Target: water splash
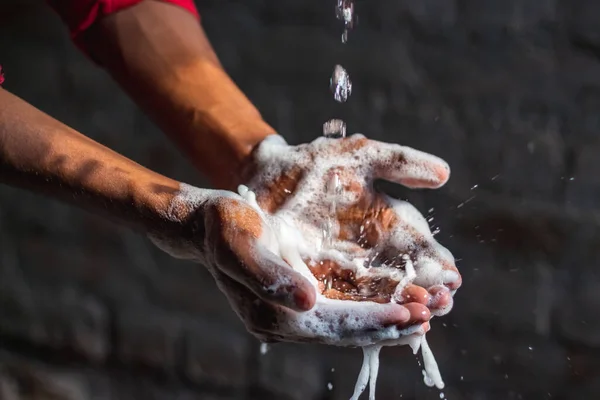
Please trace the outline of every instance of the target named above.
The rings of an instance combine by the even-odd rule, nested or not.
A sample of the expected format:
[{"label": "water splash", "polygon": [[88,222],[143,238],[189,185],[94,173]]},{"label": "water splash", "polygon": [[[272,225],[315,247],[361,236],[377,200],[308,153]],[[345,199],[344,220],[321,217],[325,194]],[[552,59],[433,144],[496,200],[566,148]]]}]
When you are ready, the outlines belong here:
[{"label": "water splash", "polygon": [[339,119],[332,119],[323,124],[323,136],[330,138],[344,138],[346,135],[346,124],[343,120]]},{"label": "water splash", "polygon": [[330,88],[334,95],[334,99],[339,102],[342,103],[346,102],[351,94],[352,90],[352,83],[348,74],[346,70],[340,65],[336,65],[333,72],[332,76],[330,80]]}]

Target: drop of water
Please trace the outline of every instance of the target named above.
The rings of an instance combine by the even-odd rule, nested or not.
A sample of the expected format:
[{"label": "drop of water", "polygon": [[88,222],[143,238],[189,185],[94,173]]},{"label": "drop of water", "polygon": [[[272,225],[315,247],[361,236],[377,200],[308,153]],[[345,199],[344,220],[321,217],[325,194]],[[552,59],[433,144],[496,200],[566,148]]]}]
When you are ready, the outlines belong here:
[{"label": "drop of water", "polygon": [[[331,177],[327,183],[327,190],[330,195],[334,196],[338,196],[341,192],[342,190],[342,186],[339,174],[338,173],[334,173]],[[333,200],[335,200],[335,197],[334,198]]]},{"label": "drop of water", "polygon": [[332,218],[328,218],[324,221],[322,229],[322,246],[326,248],[330,248],[333,244],[334,230],[335,229],[334,222]]},{"label": "drop of water", "polygon": [[331,290],[332,288],[333,282],[333,278],[329,276],[329,277],[326,278],[325,284],[326,290]]},{"label": "drop of water", "polygon": [[323,128],[323,136],[330,138],[342,138],[346,136],[346,125],[344,121],[339,119],[332,119],[324,123]]},{"label": "drop of water", "polygon": [[268,352],[269,348],[268,344],[266,343],[261,343],[260,347],[260,351],[261,355],[265,355]]},{"label": "drop of water", "polygon": [[348,74],[346,70],[340,65],[336,65],[333,72],[332,76],[330,80],[330,87],[334,95],[334,99],[339,102],[346,102],[352,91],[352,83]]},{"label": "drop of water", "polygon": [[354,25],[355,19],[354,6],[354,2],[351,0],[338,0],[336,7],[336,19],[343,21],[346,29],[352,29]]},{"label": "drop of water", "polygon": [[331,391],[333,389],[333,385],[330,381],[327,385],[328,390]]},{"label": "drop of water", "polygon": [[342,43],[347,43],[348,39],[348,31],[349,30],[345,29],[344,30],[341,37]]}]

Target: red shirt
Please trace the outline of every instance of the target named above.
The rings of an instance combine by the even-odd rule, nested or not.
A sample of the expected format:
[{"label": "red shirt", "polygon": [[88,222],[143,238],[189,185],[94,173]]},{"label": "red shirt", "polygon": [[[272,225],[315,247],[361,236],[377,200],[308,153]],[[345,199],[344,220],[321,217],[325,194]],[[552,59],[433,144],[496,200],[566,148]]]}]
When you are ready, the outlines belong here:
[{"label": "red shirt", "polygon": [[[47,0],[48,4],[56,11],[64,22],[68,25],[72,38],[81,49],[85,51],[84,45],[83,41],[78,40],[79,36],[99,19],[123,9],[135,5],[143,0]],[[200,18],[193,0],[161,0],[161,1],[182,7],[192,13],[196,18]]]},{"label": "red shirt", "polygon": [[[98,19],[134,5],[143,0],[47,0],[48,4],[58,13],[61,18],[68,26],[72,37],[79,48],[87,54],[84,41],[78,40],[81,34],[93,25]],[[199,15],[193,0],[161,0],[161,1],[182,7],[199,19]],[[0,86],[4,81],[4,75],[0,64]]]}]

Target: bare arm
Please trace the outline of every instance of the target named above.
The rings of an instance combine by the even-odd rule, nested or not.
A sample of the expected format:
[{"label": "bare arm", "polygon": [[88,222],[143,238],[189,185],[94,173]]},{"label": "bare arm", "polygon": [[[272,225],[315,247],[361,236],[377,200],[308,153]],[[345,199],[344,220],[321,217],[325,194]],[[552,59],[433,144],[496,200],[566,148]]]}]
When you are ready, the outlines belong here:
[{"label": "bare arm", "polygon": [[92,56],[98,61],[192,161],[198,169],[218,187],[232,189],[240,183],[239,169],[252,149],[267,136],[276,132],[262,118],[258,111],[234,83],[221,66],[200,24],[190,13],[176,6],[152,0],[148,0],[102,19],[85,35],[86,45]]},{"label": "bare arm", "polygon": [[163,212],[179,187],[179,183],[149,170],[99,144],[57,121],[0,87],[0,182],[44,193],[59,199],[75,203],[85,209],[111,217],[121,223],[145,230],[164,229],[169,228]]}]

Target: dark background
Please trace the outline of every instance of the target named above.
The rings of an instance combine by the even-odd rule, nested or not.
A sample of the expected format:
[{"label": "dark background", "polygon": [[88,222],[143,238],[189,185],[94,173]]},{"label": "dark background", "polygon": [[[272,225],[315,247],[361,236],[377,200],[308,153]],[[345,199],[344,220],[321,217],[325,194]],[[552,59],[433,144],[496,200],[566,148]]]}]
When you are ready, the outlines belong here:
[{"label": "dark background", "polygon": [[[356,2],[359,23],[344,46],[340,41],[342,28],[334,16],[335,0],[199,0],[204,26],[228,72],[260,109],[267,120],[293,144],[319,136],[322,123],[333,116],[346,119],[349,132],[361,132],[370,137],[409,145],[445,158],[454,172],[448,185],[438,191],[409,191],[392,187],[393,193],[409,199],[441,229],[438,239],[456,254],[464,279],[451,315],[433,321],[429,339],[448,387],[443,391],[448,399],[592,399],[600,396],[600,278],[597,272],[600,253],[600,137],[600,2],[594,0],[365,0]],[[172,260],[142,237],[74,208],[19,190],[0,186],[0,398],[4,400],[173,399],[348,400],[362,360],[361,350],[302,345],[276,345],[261,357],[258,342],[247,333],[203,267]],[[75,50],[62,23],[40,0],[0,0],[0,62],[6,70],[6,88],[58,119],[144,165],[185,182],[200,185],[204,182],[166,139],[104,73]],[[417,361],[407,348],[386,348],[383,352],[377,399],[440,399],[439,391],[424,387]],[[336,62],[346,67],[355,85],[347,104],[335,104],[328,89],[328,79]]]}]

